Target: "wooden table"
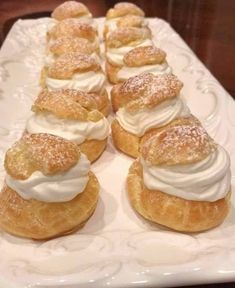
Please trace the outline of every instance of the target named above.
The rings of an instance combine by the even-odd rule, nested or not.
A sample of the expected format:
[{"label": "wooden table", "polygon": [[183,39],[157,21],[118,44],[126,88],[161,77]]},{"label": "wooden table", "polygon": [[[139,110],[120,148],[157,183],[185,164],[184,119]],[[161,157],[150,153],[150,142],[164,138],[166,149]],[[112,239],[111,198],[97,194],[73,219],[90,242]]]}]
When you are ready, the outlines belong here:
[{"label": "wooden table", "polygon": [[[212,73],[221,83],[228,92],[235,98],[235,4],[235,0],[142,0],[132,1],[142,7],[148,17],[159,17],[164,19],[170,23]],[[13,23],[19,18],[36,18],[50,15],[50,11],[54,9],[56,6],[65,1],[57,0],[42,0],[38,1],[32,0],[0,0],[0,44],[3,42]],[[108,8],[112,7],[118,1],[106,0],[82,0],[82,2],[88,6],[94,17],[104,16]],[[191,286],[189,287],[226,287],[235,288],[235,281],[234,283]]]}]

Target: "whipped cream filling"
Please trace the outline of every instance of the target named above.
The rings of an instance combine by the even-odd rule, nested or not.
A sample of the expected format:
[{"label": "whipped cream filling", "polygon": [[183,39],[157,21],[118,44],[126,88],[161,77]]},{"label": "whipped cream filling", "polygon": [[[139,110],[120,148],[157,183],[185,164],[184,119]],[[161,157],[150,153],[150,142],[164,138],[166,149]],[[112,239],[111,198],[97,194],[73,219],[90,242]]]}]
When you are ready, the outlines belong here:
[{"label": "whipped cream filling", "polygon": [[124,65],[123,60],[124,57],[126,53],[137,47],[145,46],[149,46],[153,45],[153,44],[152,40],[148,39],[147,39],[135,46],[124,46],[117,48],[108,48],[107,53],[106,51],[106,56],[110,63],[121,66]]},{"label": "whipped cream filling", "polygon": [[126,111],[124,107],[119,109],[116,114],[116,118],[120,125],[127,131],[140,137],[144,135],[146,131],[155,128],[163,126],[169,123],[173,120],[178,117],[186,117],[190,116],[190,110],[181,98],[177,97],[176,98],[164,101],[155,107],[150,109],[144,109],[131,113]]},{"label": "whipped cream filling", "polygon": [[100,120],[96,122],[88,121],[80,121],[72,120],[60,119],[50,113],[40,113],[36,114],[35,112],[28,120],[26,124],[26,128],[27,132],[31,134],[38,133],[46,133],[62,137],[69,140],[76,142],[77,144],[81,144],[86,140],[96,139],[97,140],[102,140],[108,137],[109,131],[109,125],[108,121],[105,117]]},{"label": "whipped cream filling", "polygon": [[159,190],[168,194],[188,200],[213,202],[218,200],[224,198],[230,189],[231,181],[230,160],[228,154],[222,147],[218,146],[218,149],[203,160],[199,162],[191,164],[168,166],[163,165],[159,166],[151,166],[142,159],[140,160],[143,167],[143,177],[145,186],[151,190]]},{"label": "whipped cream filling", "polygon": [[124,66],[119,70],[117,74],[117,78],[120,80],[126,80],[131,77],[138,75],[142,73],[151,73],[155,75],[164,74],[168,74],[172,73],[172,68],[167,64],[169,63],[165,62],[161,64],[147,65],[142,66],[138,67],[130,67]]},{"label": "whipped cream filling", "polygon": [[76,197],[78,194],[83,192],[87,185],[89,178],[88,173],[90,169],[90,163],[85,155],[81,153],[79,160],[77,164],[67,171],[53,175],[44,175],[41,171],[36,171],[27,179],[23,180],[13,179],[10,175],[6,174],[6,184],[12,189],[18,193],[22,198],[27,200],[32,199],[45,202],[64,202],[69,201]]},{"label": "whipped cream filling", "polygon": [[100,91],[103,87],[106,79],[104,74],[100,72],[95,73],[94,71],[88,71],[90,72],[80,73],[75,73],[72,79],[56,79],[48,77],[45,79],[46,85],[49,90],[62,89],[72,89],[81,90],[85,92],[96,92]]}]

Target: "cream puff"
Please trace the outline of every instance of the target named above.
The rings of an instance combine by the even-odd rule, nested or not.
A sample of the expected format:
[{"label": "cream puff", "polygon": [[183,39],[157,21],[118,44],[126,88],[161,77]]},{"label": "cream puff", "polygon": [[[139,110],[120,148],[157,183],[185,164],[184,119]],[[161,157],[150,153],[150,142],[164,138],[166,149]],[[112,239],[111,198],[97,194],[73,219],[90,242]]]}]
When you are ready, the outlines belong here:
[{"label": "cream puff", "polygon": [[88,18],[88,19],[92,18],[92,14],[91,13],[88,9],[83,3],[75,1],[66,1],[54,9],[54,10],[51,15],[52,18],[58,21],[62,21],[62,20],[70,18],[74,18],[79,19],[79,20]]},{"label": "cream puff", "polygon": [[145,19],[144,18],[144,11],[136,5],[132,3],[125,2],[122,2],[115,4],[113,8],[109,9],[106,15],[106,18],[104,32],[104,36],[109,32],[116,29],[120,27],[143,27],[147,25],[147,23]]},{"label": "cream puff", "polygon": [[108,34],[105,42],[106,48],[106,61],[113,66],[122,67],[124,64],[123,60],[125,55],[134,48],[136,47],[153,45],[151,31],[147,28],[126,27],[122,27],[109,33]]},{"label": "cream puff", "polygon": [[135,157],[139,157],[139,147],[142,137],[147,133],[154,129],[159,129],[170,123],[174,120],[180,118],[191,117],[189,109],[184,102],[179,96],[180,91],[183,85],[174,74],[154,75],[150,73],[144,73],[129,79],[121,84],[115,85],[111,91],[111,98],[114,111],[116,111],[116,118],[112,123],[112,139],[115,147],[130,156]]},{"label": "cream puff", "polygon": [[67,36],[59,38],[48,45],[46,53],[46,58],[45,62],[47,66],[53,63],[58,57],[68,53],[72,53],[76,52],[82,54],[86,54],[91,55],[98,58],[100,51],[98,43],[97,41],[93,43],[88,40],[84,38],[74,37],[65,37]]},{"label": "cream puff", "polygon": [[53,43],[56,39],[63,37],[73,37],[84,38],[86,39],[90,42],[94,44],[99,43],[98,38],[98,33],[96,29],[91,25],[86,23],[81,23],[78,19],[70,18],[57,23],[52,24],[47,33],[47,38],[49,43]]},{"label": "cream puff", "polygon": [[126,15],[124,16],[115,18],[107,19],[105,22],[104,31],[103,36],[104,34],[104,38],[106,38],[107,34],[112,32],[114,30],[124,27],[132,27],[141,28],[149,26],[147,21],[144,17],[135,15]]},{"label": "cream puff", "polygon": [[87,92],[98,92],[103,91],[106,79],[99,62],[96,58],[90,55],[77,53],[78,52],[72,52],[70,53],[64,54],[56,59],[54,63],[44,67],[42,71],[41,78],[41,83],[42,87],[46,87],[50,90],[63,89],[72,89],[81,90]]},{"label": "cream puff", "polygon": [[84,153],[91,162],[96,161],[103,152],[106,146],[109,133],[109,125],[108,121],[102,113],[107,113],[108,103],[107,95],[103,95],[103,99],[95,94],[91,94],[80,91],[68,89],[64,90],[49,91],[45,89],[39,95],[32,107],[33,115],[28,120],[26,124],[26,132],[30,134],[41,133],[46,133],[62,137],[68,140],[75,142],[79,147],[82,153]]},{"label": "cream puff", "polygon": [[228,153],[211,139],[203,127],[196,121],[189,120],[188,124],[185,118],[183,123],[179,121],[149,135],[143,139],[140,150],[140,158],[133,163],[130,168],[127,180],[127,187],[130,203],[137,212],[147,219],[175,230],[185,232],[199,232],[215,227],[223,222],[229,211],[231,182],[230,161]]},{"label": "cream puff", "polygon": [[99,184],[97,179],[94,174],[90,171],[90,163],[85,155],[81,153],[75,144],[65,139],[47,134],[33,134],[31,135],[25,135],[8,150],[5,157],[5,165],[6,173],[5,183],[0,195],[0,227],[7,232],[18,236],[40,240],[64,235],[72,232],[80,228],[86,223],[93,213],[97,205],[99,193]]},{"label": "cream puff", "polygon": [[162,50],[154,46],[142,46],[134,48],[124,55],[123,60],[123,66],[116,66],[112,65],[108,60],[106,63],[106,71],[108,80],[113,84],[116,84],[124,81],[132,77],[140,74],[145,72],[147,73],[151,73],[155,75],[162,74],[167,74],[172,73],[172,69],[168,64],[166,60],[166,53]]}]

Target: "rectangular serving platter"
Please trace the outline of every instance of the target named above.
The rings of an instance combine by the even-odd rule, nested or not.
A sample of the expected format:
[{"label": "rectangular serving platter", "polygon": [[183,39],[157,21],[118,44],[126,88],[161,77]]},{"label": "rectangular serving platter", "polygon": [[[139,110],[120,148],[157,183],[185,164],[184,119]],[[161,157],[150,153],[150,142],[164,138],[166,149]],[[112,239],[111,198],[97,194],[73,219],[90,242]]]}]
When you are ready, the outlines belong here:
[{"label": "rectangular serving platter", "polygon": [[[107,149],[100,159],[91,168],[97,176],[101,185],[101,197],[97,208],[93,216],[82,230],[74,234],[45,242],[38,242],[18,238],[0,231],[0,287],[63,287],[70,288],[111,287],[115,288],[142,287],[166,287],[207,283],[230,282],[235,281],[235,195],[233,194],[230,214],[224,223],[219,227],[203,233],[185,234],[174,232],[146,221],[136,214],[131,208],[126,197],[125,184],[128,169],[133,160],[115,150],[110,139]],[[23,131],[26,119],[30,116],[30,108],[39,90],[39,77],[45,56],[45,37],[50,18],[43,18],[35,20],[20,20],[15,23],[7,37],[0,52],[0,186],[4,178],[3,160],[5,151],[19,138]],[[227,149],[231,157],[232,181],[232,190],[234,190],[235,178],[235,119],[235,102],[199,60],[175,31],[163,20],[156,18],[147,19],[153,32],[155,44],[167,52],[167,59],[174,72],[184,83],[182,94],[193,114],[199,118],[212,137]],[[96,21],[101,35],[104,19],[99,17]]]}]

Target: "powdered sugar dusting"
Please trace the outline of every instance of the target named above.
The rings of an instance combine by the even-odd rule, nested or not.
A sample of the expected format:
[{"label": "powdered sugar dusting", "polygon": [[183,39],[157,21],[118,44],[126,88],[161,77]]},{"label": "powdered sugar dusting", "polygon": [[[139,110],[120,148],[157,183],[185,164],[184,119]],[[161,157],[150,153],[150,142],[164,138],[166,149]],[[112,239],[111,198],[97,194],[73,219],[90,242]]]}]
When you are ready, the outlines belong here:
[{"label": "powdered sugar dusting", "polygon": [[121,85],[120,84],[119,92],[121,96],[126,102],[126,109],[130,111],[136,111],[145,108],[152,108],[164,101],[178,96],[183,84],[176,76],[172,74],[154,75],[150,73],[144,73],[130,78]]},{"label": "powdered sugar dusting", "polygon": [[128,66],[133,67],[146,65],[153,64],[158,64],[162,63],[165,59],[166,57],[166,53],[162,50],[161,49],[154,46],[141,46],[133,49],[126,54],[125,55],[123,59],[124,63]]},{"label": "powdered sugar dusting", "polygon": [[61,19],[76,17],[80,15],[81,16],[89,13],[89,11],[85,5],[83,3],[75,1],[66,1],[54,9],[54,10],[51,16],[56,19],[59,20],[63,20]]},{"label": "powdered sugar dusting", "polygon": [[[77,120],[85,121],[88,120],[89,114],[92,111],[98,109],[98,105],[97,101],[99,100],[97,96],[93,93],[90,94],[88,93],[72,89],[63,89],[59,90],[51,91],[44,89],[39,95],[34,104],[32,110],[37,113],[44,112],[49,112],[53,114],[62,119]],[[97,122],[101,117],[104,118],[103,114],[99,113],[101,116],[97,118]]]},{"label": "powdered sugar dusting", "polygon": [[20,179],[25,179],[29,177],[33,172],[37,170],[41,171],[44,175],[50,175],[68,170],[68,169],[76,164],[79,159],[80,155],[77,145],[63,138],[55,136],[48,134],[26,134],[18,141],[7,151],[5,161],[5,166],[7,171],[13,178]]},{"label": "powdered sugar dusting", "polygon": [[85,72],[92,71],[96,72],[101,70],[101,67],[97,59],[89,55],[73,52],[71,52],[63,55],[57,58],[54,63],[51,64],[48,68],[48,76],[52,78],[61,79],[71,79],[74,73],[78,72]]},{"label": "powdered sugar dusting", "polygon": [[202,160],[215,150],[217,146],[213,140],[202,126],[195,124],[197,125],[180,125],[172,126],[161,131],[157,133],[147,140],[143,145],[141,149],[142,154],[144,159],[148,162],[154,165],[159,165],[164,164],[168,165],[181,164],[185,164],[195,162]]}]

